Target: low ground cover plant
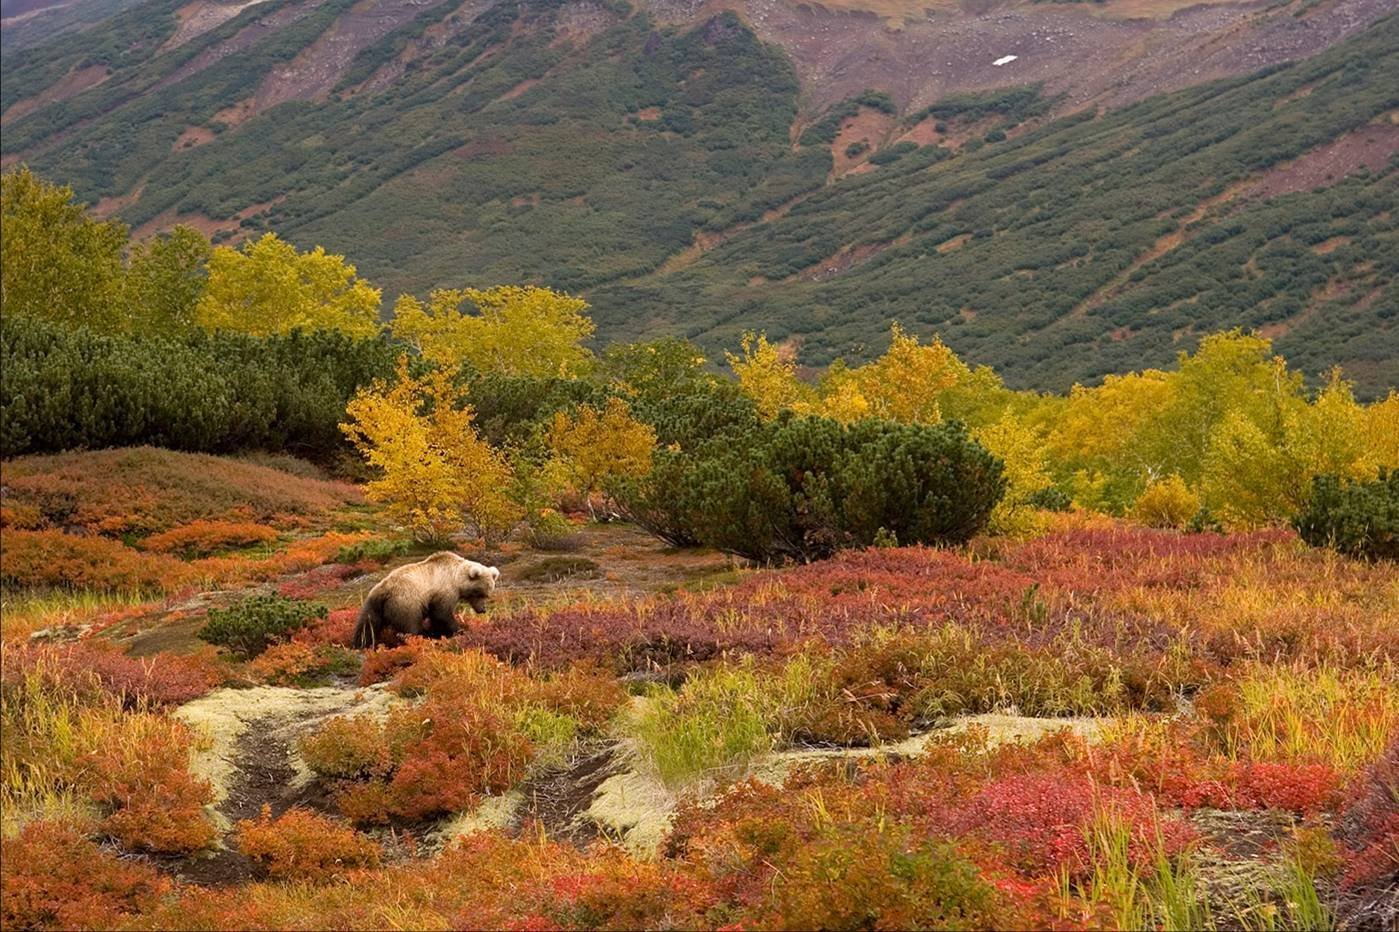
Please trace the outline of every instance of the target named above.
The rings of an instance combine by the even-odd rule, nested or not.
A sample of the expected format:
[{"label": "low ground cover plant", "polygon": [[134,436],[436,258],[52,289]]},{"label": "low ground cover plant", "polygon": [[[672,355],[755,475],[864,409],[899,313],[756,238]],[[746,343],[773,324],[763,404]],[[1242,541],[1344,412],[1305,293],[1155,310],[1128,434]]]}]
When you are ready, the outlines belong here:
[{"label": "low ground cover plant", "polygon": [[271,879],[314,883],[342,879],[353,869],[378,866],[381,855],[379,844],[351,829],[308,810],[293,808],[274,819],[265,806],[258,820],[243,820],[235,827],[239,851],[253,861],[262,875]]},{"label": "low ground cover plant", "polygon": [[275,596],[253,596],[224,609],[210,609],[206,623],[199,633],[199,638],[205,642],[225,648],[238,657],[248,659],[256,657],[272,645],[286,640],[295,632],[329,615],[324,605],[290,600]]},{"label": "low ground cover plant", "polygon": [[534,765],[556,765],[566,759],[575,741],[599,734],[621,705],[625,694],[614,680],[583,668],[536,679],[476,650],[458,652],[411,640],[405,647],[375,651],[376,656],[393,656],[391,689],[407,699],[382,718],[366,715],[334,717],[300,742],[300,752],[313,771],[333,782],[336,802],[343,815],[360,824],[410,823],[471,808],[485,795],[502,793],[521,780]]}]

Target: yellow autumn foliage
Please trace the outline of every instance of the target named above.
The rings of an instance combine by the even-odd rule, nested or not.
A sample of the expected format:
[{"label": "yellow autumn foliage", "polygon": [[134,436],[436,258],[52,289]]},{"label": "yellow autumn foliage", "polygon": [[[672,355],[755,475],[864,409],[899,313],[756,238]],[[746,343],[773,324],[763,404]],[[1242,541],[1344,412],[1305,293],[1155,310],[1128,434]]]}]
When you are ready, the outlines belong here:
[{"label": "yellow autumn foliage", "polygon": [[257,335],[279,334],[297,330],[336,330],[357,337],[372,336],[380,330],[378,318],[381,292],[356,276],[356,269],[341,256],[327,253],[321,246],[303,254],[271,232],[245,243],[239,248],[215,247],[208,261],[208,282],[194,312],[197,323],[208,329],[225,329]]},{"label": "yellow autumn foliage", "polygon": [[586,316],[587,302],[543,287],[502,286],[489,289],[442,289],[431,292],[426,303],[411,295],[401,295],[395,305],[391,327],[394,336],[414,346],[425,358],[441,366],[456,368],[465,363],[484,373],[545,378],[570,378],[585,374],[593,356],[582,344],[594,331],[594,323]]},{"label": "yellow autumn foliage", "polygon": [[615,479],[642,476],[650,471],[657,438],[654,428],[633,418],[627,402],[612,396],[600,410],[590,405],[581,405],[575,413],[557,412],[548,427],[547,440],[550,449],[572,489],[586,498]]},{"label": "yellow autumn foliage", "polygon": [[446,371],[438,369],[416,378],[410,373],[406,357],[400,357],[394,384],[377,381],[350,400],[342,430],[380,476],[365,486],[369,499],[385,504],[388,515],[423,541],[441,541],[465,530],[493,543],[503,538],[519,521],[524,511],[508,496],[512,475],[508,459],[478,435],[473,423],[474,413]]}]

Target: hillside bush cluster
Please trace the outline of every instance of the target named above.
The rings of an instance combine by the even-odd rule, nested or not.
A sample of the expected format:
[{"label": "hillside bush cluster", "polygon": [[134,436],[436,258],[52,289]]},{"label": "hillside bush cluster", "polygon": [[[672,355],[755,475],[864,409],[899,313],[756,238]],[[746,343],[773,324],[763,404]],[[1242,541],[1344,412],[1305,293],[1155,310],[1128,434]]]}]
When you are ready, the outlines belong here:
[{"label": "hillside bush cluster", "polygon": [[886,539],[908,544],[961,544],[984,527],[1006,487],[1000,463],[956,424],[927,426],[868,421],[846,426],[830,419],[785,417],[745,433],[720,437],[689,453],[661,452],[650,475],[621,486],[617,495],[625,511],[673,542],[691,540],[761,562],[821,560],[841,548],[867,546]]},{"label": "hillside bush cluster", "polygon": [[338,427],[349,399],[360,386],[392,372],[395,350],[382,338],[352,338],[330,331],[260,337],[226,332],[211,335],[152,333],[102,335],[71,324],[54,323],[31,316],[7,313],[0,325],[0,414],[4,414],[0,450],[7,457],[60,450],[151,444],[178,450],[220,452],[254,449],[284,451],[315,459],[330,460],[343,448]]},{"label": "hillside bush cluster", "polygon": [[1331,474],[1314,478],[1311,496],[1304,510],[1294,517],[1293,524],[1303,539],[1315,546],[1328,546],[1351,556],[1369,559],[1399,560],[1399,469],[1382,470],[1374,481],[1349,480]]}]

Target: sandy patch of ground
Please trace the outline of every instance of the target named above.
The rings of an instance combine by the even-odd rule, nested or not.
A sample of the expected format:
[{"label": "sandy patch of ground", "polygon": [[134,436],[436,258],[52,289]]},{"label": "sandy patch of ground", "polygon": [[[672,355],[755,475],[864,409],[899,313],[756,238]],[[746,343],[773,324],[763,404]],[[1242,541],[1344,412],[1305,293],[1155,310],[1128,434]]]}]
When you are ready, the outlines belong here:
[{"label": "sandy patch of ground", "polygon": [[245,10],[267,0],[241,0],[231,3],[222,3],[211,0],[195,0],[182,6],[175,11],[178,19],[178,25],[175,32],[162,47],[162,52],[176,48],[232,19]]},{"label": "sandy patch of ground", "polygon": [[241,739],[254,725],[259,741],[283,745],[293,778],[292,787],[301,787],[311,781],[311,772],[293,748],[295,739],[329,716],[341,714],[385,714],[394,698],[378,684],[358,689],[331,687],[300,689],[288,687],[262,686],[245,689],[222,688],[184,705],[172,714],[194,728],[205,740],[192,756],[191,773],[213,785],[216,807],[229,800],[238,787],[238,774],[247,767],[247,756],[240,748]]},{"label": "sandy patch of ground", "polygon": [[1394,111],[1382,122],[1375,122],[1356,129],[1331,142],[1282,165],[1272,168],[1241,192],[1246,196],[1267,198],[1329,186],[1362,169],[1373,172],[1381,170],[1399,149],[1399,111]]},{"label": "sandy patch of ground", "polygon": [[[856,115],[843,121],[838,133],[831,146],[833,160],[832,179],[838,179],[856,166],[867,163],[868,158],[882,146],[896,121],[895,116],[874,109],[862,107]],[[846,154],[850,147],[863,145],[863,150],[852,155]]]}]

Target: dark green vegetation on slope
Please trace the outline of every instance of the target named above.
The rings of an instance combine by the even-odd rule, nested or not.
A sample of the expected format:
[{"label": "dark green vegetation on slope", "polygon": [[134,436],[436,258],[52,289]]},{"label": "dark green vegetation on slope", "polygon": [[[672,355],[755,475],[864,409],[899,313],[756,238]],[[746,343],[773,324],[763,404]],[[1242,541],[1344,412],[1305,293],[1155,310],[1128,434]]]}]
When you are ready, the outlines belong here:
[{"label": "dark green vegetation on slope", "polygon": [[[216,47],[214,34],[148,64],[124,69],[94,92],[19,120],[6,132],[5,151],[20,151],[51,177],[68,179],[85,195],[115,195],[143,185],[143,195],[122,217],[137,226],[167,211],[224,219],[253,204],[276,202],[259,221],[285,235],[355,256],[370,277],[394,289],[522,280],[541,275],[569,290],[652,269],[671,253],[688,245],[694,231],[717,217],[744,216],[750,189],[771,200],[792,193],[762,194],[791,173],[823,180],[830,158],[822,151],[816,171],[803,173],[788,165],[787,133],[796,113],[796,78],[787,62],[727,14],[689,32],[654,29],[648,18],[607,11],[611,22],[580,52],[559,31],[554,5],[497,4],[468,24],[457,22],[446,44],[375,95],[343,92],[393,59],[394,50],[450,7],[440,4],[360,53],[341,82],[342,93],[324,103],[286,102],[232,129],[215,115],[253,92],[260,78],[330,25],[344,0],[331,0],[264,41],[156,94],[132,96],[198,47]],[[43,50],[19,62],[16,72],[38,71],[47,52],[58,74],[80,59]],[[218,133],[214,143],[172,152],[177,139],[192,125]],[[243,22],[270,16],[268,3],[216,30],[218,36],[236,35]],[[22,97],[31,86],[5,90]]]},{"label": "dark green vegetation on slope", "polygon": [[[183,46],[158,52],[176,27],[173,0],[156,0],[120,14],[103,28],[7,56],[4,106],[31,97],[73,70],[98,63],[114,71],[102,85],[8,122],[3,149],[91,198],[142,192],[120,215],[137,226],[191,215],[275,230],[304,246],[319,243],[352,257],[388,293],[531,279],[588,295],[604,340],[660,332],[683,333],[712,351],[754,327],[777,339],[797,336],[805,362],[867,356],[882,350],[891,318],[920,333],[937,331],[969,361],[993,364],[1013,387],[1059,388],[1109,372],[1166,364],[1201,333],[1233,326],[1266,328],[1281,352],[1311,374],[1339,362],[1367,396],[1399,382],[1396,183],[1393,167],[1266,199],[1250,187],[1295,159],[1382,119],[1399,105],[1399,20],[1389,18],[1351,42],[1294,65],[1152,99],[1102,116],[1084,112],[1049,123],[1046,102],[1030,88],[943,102],[908,116],[975,135],[960,151],[887,139],[868,156],[873,170],[828,183],[839,116],[894,108],[887,96],[870,93],[807,121],[792,144],[799,89],[791,65],[729,13],[691,29],[663,28],[623,5],[587,7],[588,28],[576,28],[577,4],[546,2],[429,6],[355,54],[324,101],[285,101],[240,123],[227,112],[334,26],[350,4],[267,1]],[[176,146],[192,127],[210,137],[199,145]],[[698,234],[712,247],[701,255],[691,248]]]},{"label": "dark green vegetation on slope", "polygon": [[[959,353],[994,366],[1012,386],[1055,387],[1173,358],[1181,336],[1219,326],[1276,327],[1276,348],[1312,373],[1338,362],[1369,392],[1399,382],[1399,238],[1395,232],[1399,192],[1393,167],[1357,175],[1327,188],[1264,200],[1248,196],[1248,183],[1302,155],[1392,112],[1399,100],[1399,22],[1391,18],[1359,40],[1287,69],[1159,97],[1105,116],[1082,113],[952,158],[939,147],[925,147],[869,174],[849,177],[794,206],[786,216],[734,236],[687,270],[640,284],[603,289],[593,295],[600,327],[631,334],[650,308],[668,315],[662,326],[715,345],[735,342],[740,331],[761,322],[772,339],[799,336],[806,360],[823,363],[853,347],[883,348],[885,320],[891,317],[918,331],[938,330]],[[830,256],[861,247],[877,253],[865,263],[821,282],[808,280]]]}]

